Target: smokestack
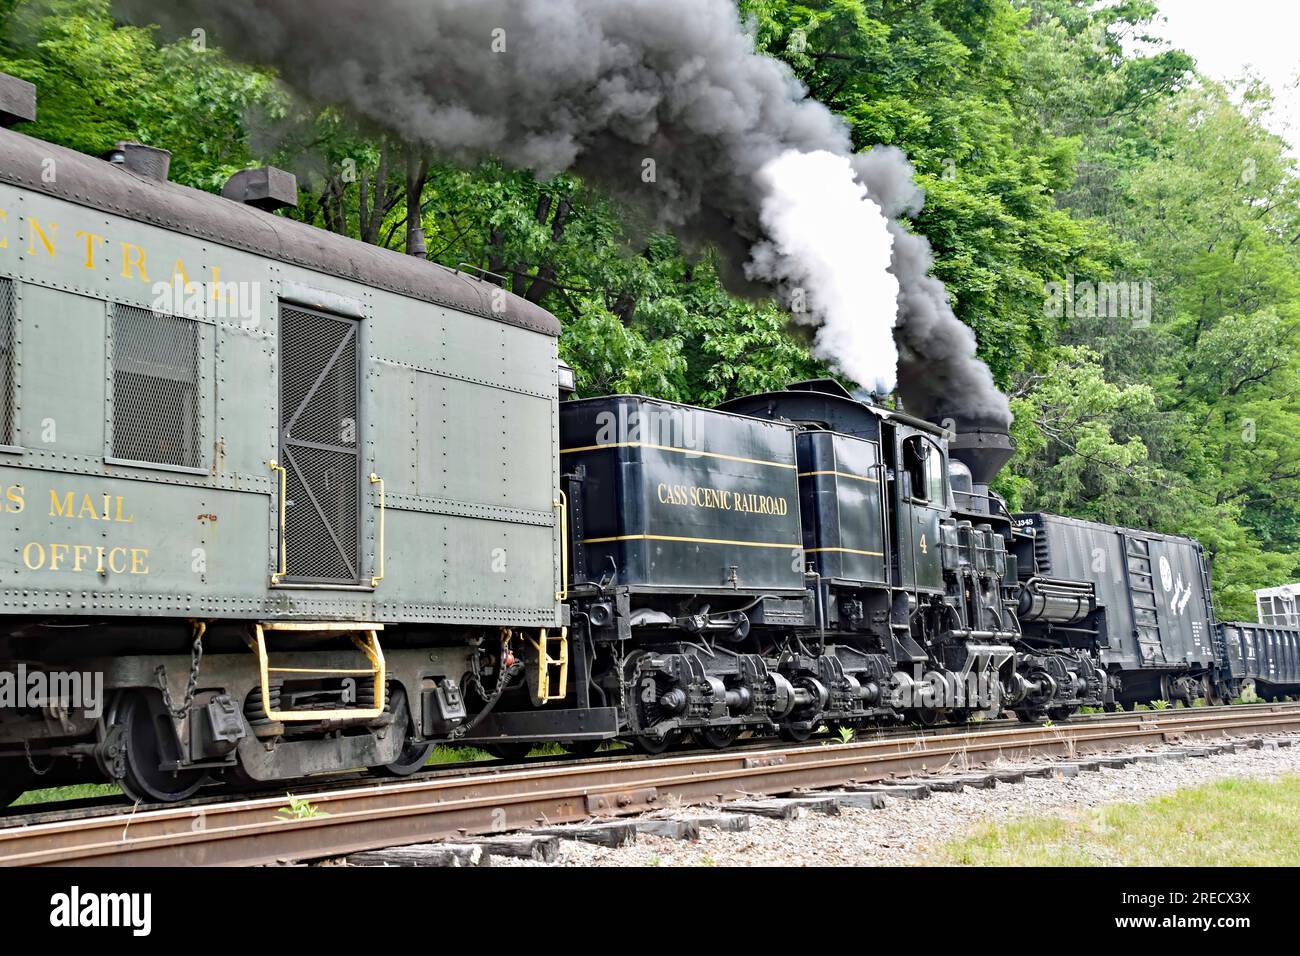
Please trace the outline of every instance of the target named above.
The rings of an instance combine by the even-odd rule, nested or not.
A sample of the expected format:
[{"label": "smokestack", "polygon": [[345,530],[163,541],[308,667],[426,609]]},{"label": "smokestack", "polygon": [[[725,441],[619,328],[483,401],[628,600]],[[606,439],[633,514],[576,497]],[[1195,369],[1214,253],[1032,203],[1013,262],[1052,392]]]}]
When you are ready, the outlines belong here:
[{"label": "smokestack", "polygon": [[232,176],[222,188],[221,195],[225,198],[271,212],[278,209],[296,207],[298,203],[297,177],[286,171],[269,166],[239,171]]},{"label": "smokestack", "polygon": [[30,122],[36,119],[36,87],[31,83],[9,75],[0,73],[0,126],[9,127],[19,122]]},{"label": "smokestack", "polygon": [[969,419],[957,421],[955,437],[948,442],[949,457],[967,466],[971,474],[976,508],[986,508],[990,485],[1002,468],[1013,455],[1015,447],[1005,427],[996,422]]},{"label": "smokestack", "polygon": [[132,141],[119,141],[114,149],[105,157],[110,163],[121,166],[136,175],[162,182],[167,182],[171,155],[169,151]]}]

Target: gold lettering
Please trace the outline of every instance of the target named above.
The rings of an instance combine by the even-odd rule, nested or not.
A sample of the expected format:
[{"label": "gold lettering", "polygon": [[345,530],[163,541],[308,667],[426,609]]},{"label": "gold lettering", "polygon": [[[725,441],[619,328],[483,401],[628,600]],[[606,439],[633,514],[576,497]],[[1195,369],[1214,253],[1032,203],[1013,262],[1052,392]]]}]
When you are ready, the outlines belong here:
[{"label": "gold lettering", "polygon": [[[7,236],[0,236],[0,249],[7,249],[9,245]],[[0,209],[0,222],[8,223],[8,215],[7,210]]]},{"label": "gold lettering", "polygon": [[8,488],[6,492],[7,503],[6,508],[7,513],[18,514],[23,512],[25,506],[24,493],[24,487],[21,485],[13,485]]},{"label": "gold lettering", "polygon": [[[38,570],[43,567],[45,560],[45,549],[39,542],[31,542],[24,547],[23,552],[23,557],[24,563],[29,570]],[[39,555],[34,562],[32,558],[33,554]]]},{"label": "gold lettering", "polygon": [[50,492],[51,504],[49,515],[52,517],[58,516],[70,518],[73,517],[73,492],[67,492],[65,497],[61,502],[58,492],[52,489]]},{"label": "gold lettering", "polygon": [[22,548],[22,560],[28,570],[70,571],[77,573],[90,570],[92,562],[97,574],[104,575],[107,569],[117,574],[148,575],[150,571],[148,560],[151,550],[141,547],[108,547],[100,545],[55,543],[47,545],[33,540]]},{"label": "gold lettering", "polygon": [[94,255],[95,249],[94,243],[104,241],[104,237],[84,230],[77,230],[74,235],[79,239],[84,238],[86,243],[86,255],[84,268],[95,271],[96,267]]},{"label": "gold lettering", "polygon": [[131,278],[132,268],[137,270],[142,281],[148,282],[149,280],[145,267],[145,250],[138,245],[123,241],[121,243],[123,255],[123,266],[121,274],[123,278]]},{"label": "gold lettering", "polygon": [[100,517],[89,495],[84,495],[81,508],[77,516],[79,519],[85,517],[88,509],[91,520],[98,520]]},{"label": "gold lettering", "polygon": [[[55,236],[48,235],[37,220],[28,216],[27,221],[30,233],[28,256],[37,254],[36,241],[39,236],[42,245],[51,258],[55,257]],[[57,233],[57,223],[51,223],[49,227],[50,233]]]},{"label": "gold lettering", "polygon": [[178,275],[181,277],[184,290],[188,292],[192,288],[191,283],[186,270],[181,259],[177,258],[173,271],[172,278]]},{"label": "gold lettering", "polygon": [[743,493],[701,486],[671,485],[661,482],[655,490],[659,501],[664,504],[721,510],[752,514],[784,516],[789,512],[788,500],[783,496],[763,495],[751,492]]},{"label": "gold lettering", "polygon": [[49,566],[50,571],[56,571],[60,570],[60,563],[62,559],[69,552],[69,546],[65,544],[54,543],[50,545],[49,557],[50,555]]},{"label": "gold lettering", "polygon": [[[123,496],[117,496],[116,501],[116,516],[114,520],[119,523],[133,523],[134,520],[133,515],[128,517],[123,517]],[[107,519],[107,510],[105,515]]]}]

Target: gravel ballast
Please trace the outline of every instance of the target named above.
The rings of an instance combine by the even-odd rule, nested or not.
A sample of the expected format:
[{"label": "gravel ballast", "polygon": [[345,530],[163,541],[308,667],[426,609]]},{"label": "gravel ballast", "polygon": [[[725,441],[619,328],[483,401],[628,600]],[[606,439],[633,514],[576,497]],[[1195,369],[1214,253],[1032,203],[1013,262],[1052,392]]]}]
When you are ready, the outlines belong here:
[{"label": "gravel ballast", "polygon": [[[563,839],[554,864],[514,859],[493,860],[493,866],[802,866],[923,865],[938,862],[938,848],[980,825],[1028,816],[1074,817],[1104,804],[1141,802],[1180,789],[1228,778],[1266,780],[1300,772],[1300,745],[1282,749],[1260,749],[1178,761],[1140,762],[1121,768],[1106,768],[1069,777],[1027,778],[1022,783],[1000,783],[993,789],[966,788],[959,793],[935,792],[926,800],[888,798],[883,810],[842,806],[837,816],[811,812],[789,821],[753,815],[748,830],[739,832],[702,828],[698,842],[671,839],[643,832],[632,846],[609,848]],[[708,811],[698,807],[654,814],[665,818],[688,818]]]}]

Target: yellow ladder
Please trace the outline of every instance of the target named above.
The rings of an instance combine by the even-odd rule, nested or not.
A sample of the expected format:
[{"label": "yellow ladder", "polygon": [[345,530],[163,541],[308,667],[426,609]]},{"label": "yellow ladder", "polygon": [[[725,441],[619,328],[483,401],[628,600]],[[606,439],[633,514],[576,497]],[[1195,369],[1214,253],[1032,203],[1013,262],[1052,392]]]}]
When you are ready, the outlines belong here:
[{"label": "yellow ladder", "polygon": [[[270,622],[256,624],[253,649],[258,659],[263,706],[269,720],[283,722],[309,722],[351,720],[372,720],[383,714],[386,706],[386,664],[377,634],[385,625],[372,623],[336,622]],[[271,708],[270,679],[271,674],[341,677],[373,677],[375,684],[375,706],[371,708],[340,708],[329,710],[292,711]],[[350,632],[353,643],[364,653],[371,664],[370,668],[306,668],[272,667],[266,642],[267,631],[288,632]]]},{"label": "yellow ladder", "polygon": [[[558,634],[551,635],[547,629],[542,629],[537,640],[531,641],[538,654],[537,675],[538,699],[543,703],[565,699],[567,692],[567,684],[569,653],[569,647],[567,637],[567,628],[561,628]],[[557,656],[551,657],[552,642],[557,642]],[[556,677],[557,689],[552,693],[552,674]]]}]

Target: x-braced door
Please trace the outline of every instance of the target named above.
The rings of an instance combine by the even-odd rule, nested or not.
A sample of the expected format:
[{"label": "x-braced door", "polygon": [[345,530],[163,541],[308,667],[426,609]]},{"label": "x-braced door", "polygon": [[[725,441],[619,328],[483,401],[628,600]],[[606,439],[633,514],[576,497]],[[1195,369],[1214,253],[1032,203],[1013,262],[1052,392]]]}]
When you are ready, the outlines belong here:
[{"label": "x-braced door", "polygon": [[283,578],[285,582],[352,585],[360,583],[360,510],[362,473],[360,468],[358,399],[360,389],[357,321],[283,304],[280,317],[280,451],[285,487],[283,506]]}]

